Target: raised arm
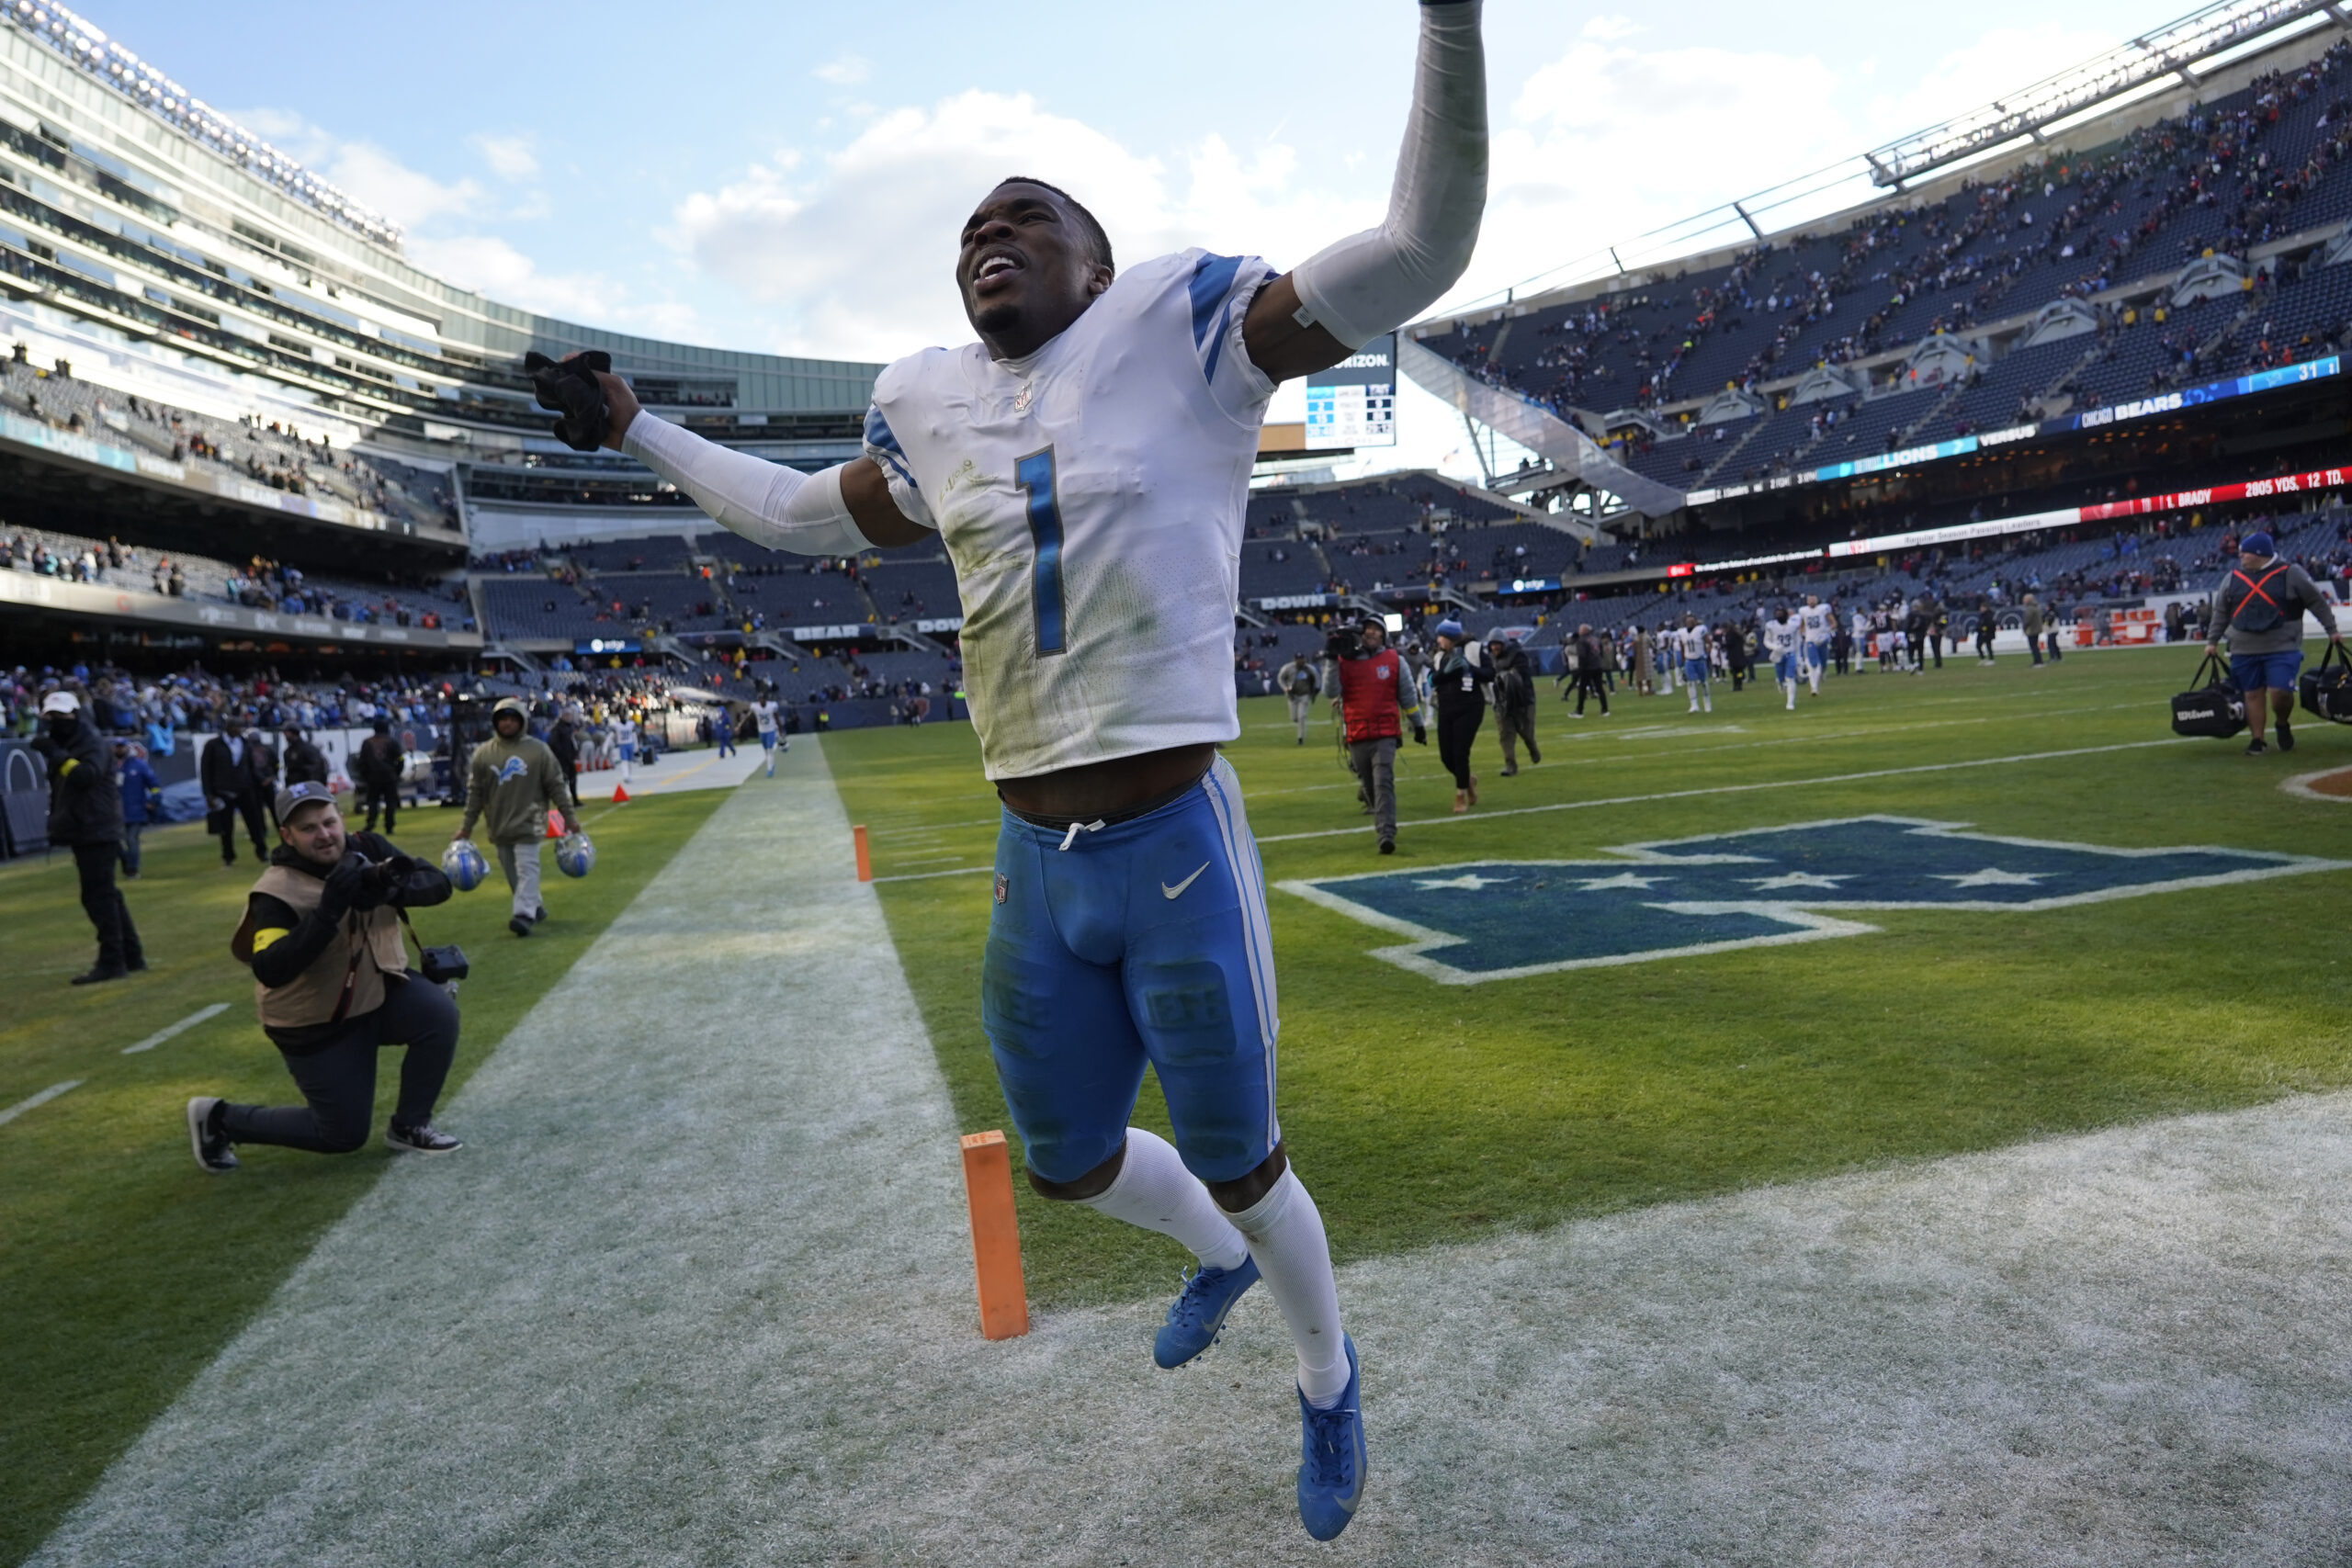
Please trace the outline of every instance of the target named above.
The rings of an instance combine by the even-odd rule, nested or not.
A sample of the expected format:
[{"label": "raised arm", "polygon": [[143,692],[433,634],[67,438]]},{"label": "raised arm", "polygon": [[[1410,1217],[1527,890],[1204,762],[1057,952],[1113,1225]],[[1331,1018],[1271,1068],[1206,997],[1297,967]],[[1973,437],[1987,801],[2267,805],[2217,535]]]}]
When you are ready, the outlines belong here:
[{"label": "raised arm", "polygon": [[1251,361],[1276,382],[1338,364],[1371,339],[1412,319],[1443,295],[1465,270],[1475,247],[1486,197],[1487,150],[1485,68],[1480,31],[1481,0],[1420,0],[1421,29],[1414,94],[1385,219],[1380,226],[1338,242],[1260,289],[1244,321],[1244,337]]},{"label": "raised arm", "polygon": [[716,444],[644,412],[628,384],[616,375],[600,371],[596,376],[611,417],[605,446],[628,453],[689,495],[714,521],[763,547],[813,556],[854,556],[869,547],[911,544],[931,532],[905,516],[891,498],[879,465],[864,457],[812,475]]}]

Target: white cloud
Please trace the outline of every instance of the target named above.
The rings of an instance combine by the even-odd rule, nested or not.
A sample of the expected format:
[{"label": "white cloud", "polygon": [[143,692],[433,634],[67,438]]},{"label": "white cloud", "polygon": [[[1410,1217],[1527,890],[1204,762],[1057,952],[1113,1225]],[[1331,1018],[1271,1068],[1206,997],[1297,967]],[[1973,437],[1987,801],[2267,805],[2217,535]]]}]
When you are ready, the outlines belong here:
[{"label": "white cloud", "polygon": [[484,209],[484,190],[469,178],[446,183],[405,165],[395,155],[371,141],[343,140],[292,112],[266,107],[235,111],[230,117],[365,205],[408,230],[445,218],[475,215]]},{"label": "white cloud", "polygon": [[625,285],[599,272],[550,273],[503,238],[488,234],[413,238],[407,250],[421,267],[458,287],[472,289],[500,302],[575,321],[678,341],[708,341],[698,314],[685,303],[638,299]]},{"label": "white cloud", "polygon": [[1913,85],[1873,100],[1869,112],[1873,140],[1885,140],[1930,127],[2015,93],[2037,80],[2107,51],[2122,40],[2112,35],[2051,19],[2030,28],[1998,28],[1939,58]]},{"label": "white cloud", "polygon": [[836,85],[848,86],[864,83],[870,76],[870,63],[864,58],[849,53],[813,69],[812,74],[824,81]]},{"label": "white cloud", "polygon": [[1180,170],[1130,150],[1087,124],[1042,110],[1032,97],[970,90],[927,107],[885,111],[842,150],[808,163],[783,153],[713,191],[693,193],[677,206],[670,242],[706,274],[724,280],[772,312],[777,351],[861,358],[891,358],[925,344],[969,341],[952,276],[957,231],[973,205],[1001,178],[1026,174],[1067,188],[1101,218],[1122,260],[1135,260],[1193,244],[1260,253],[1285,266],[1330,239],[1376,220],[1377,210],[1315,194],[1290,148],[1270,144],[1243,153],[1213,136],[1182,152]]},{"label": "white cloud", "polygon": [[469,140],[494,174],[509,182],[531,179],[540,171],[535,149],[535,138],[528,134],[501,136],[480,132]]}]

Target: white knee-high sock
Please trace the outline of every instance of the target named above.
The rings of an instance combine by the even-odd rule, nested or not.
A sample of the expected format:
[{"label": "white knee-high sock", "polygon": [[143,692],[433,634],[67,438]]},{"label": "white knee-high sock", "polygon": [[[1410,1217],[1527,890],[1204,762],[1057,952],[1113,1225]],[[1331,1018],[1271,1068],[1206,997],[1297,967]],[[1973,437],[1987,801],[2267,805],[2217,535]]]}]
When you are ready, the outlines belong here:
[{"label": "white knee-high sock", "polygon": [[1230,1217],[1248,1246],[1292,1333],[1299,1364],[1298,1384],[1309,1403],[1327,1409],[1343,1394],[1349,1377],[1334,1278],[1325,1230],[1316,1205],[1293,1171],[1287,1170],[1260,1202]]},{"label": "white knee-high sock", "polygon": [[1149,1131],[1130,1127],[1122,1168],[1109,1189],[1082,1203],[1105,1214],[1176,1239],[1209,1268],[1238,1268],[1249,1254],[1241,1234],[1215,1203],[1204,1184],[1184,1167],[1175,1148]]}]

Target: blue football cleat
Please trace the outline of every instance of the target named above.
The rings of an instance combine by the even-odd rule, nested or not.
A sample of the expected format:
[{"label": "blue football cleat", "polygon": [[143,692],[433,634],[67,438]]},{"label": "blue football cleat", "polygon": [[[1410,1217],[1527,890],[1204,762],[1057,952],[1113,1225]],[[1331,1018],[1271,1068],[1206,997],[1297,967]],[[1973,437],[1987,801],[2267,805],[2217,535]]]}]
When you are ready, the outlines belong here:
[{"label": "blue football cleat", "polygon": [[1204,1266],[1186,1275],[1183,1290],[1170,1309],[1155,1341],[1154,1359],[1159,1368],[1175,1369],[1201,1355],[1215,1341],[1234,1303],[1261,1276],[1255,1258],[1246,1258],[1242,1264],[1229,1270]]},{"label": "blue football cleat", "polygon": [[1351,1375],[1338,1404],[1329,1410],[1316,1409],[1300,1394],[1303,1427],[1303,1461],[1297,1474],[1297,1496],[1302,1523],[1315,1540],[1335,1540],[1350,1523],[1364,1495],[1367,1461],[1360,1405],[1361,1367],[1351,1338],[1342,1336]]}]

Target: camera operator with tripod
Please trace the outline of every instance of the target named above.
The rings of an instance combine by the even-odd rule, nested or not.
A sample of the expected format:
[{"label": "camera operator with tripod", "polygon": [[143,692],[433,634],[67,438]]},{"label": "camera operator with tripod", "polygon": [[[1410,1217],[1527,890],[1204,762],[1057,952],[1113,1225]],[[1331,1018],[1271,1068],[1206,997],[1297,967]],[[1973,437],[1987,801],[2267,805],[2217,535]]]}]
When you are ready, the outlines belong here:
[{"label": "camera operator with tripod", "polygon": [[305,1098],[301,1106],[260,1107],[198,1096],[187,1104],[187,1122],[198,1164],[210,1172],[234,1169],[236,1144],[273,1145],[325,1153],[348,1153],[364,1145],[372,1119],[379,1048],[405,1044],[398,1101],[384,1135],[387,1145],[398,1151],[442,1155],[460,1148],[459,1141],[433,1128],[429,1120],[457,1050],[460,1020],[447,983],[465,976],[464,955],[454,948],[420,949],[422,974],[408,970],[402,935],[406,909],[445,903],[452,889],[441,869],[404,855],[379,834],[347,832],[328,785],[308,781],[281,789],[276,800],[281,842],[250,895],[230,951],[254,972],[259,1020]]}]

